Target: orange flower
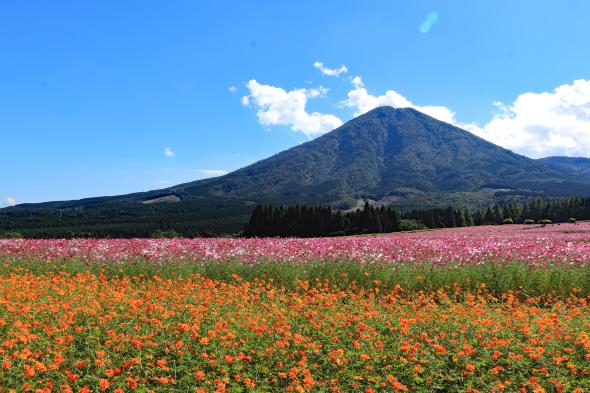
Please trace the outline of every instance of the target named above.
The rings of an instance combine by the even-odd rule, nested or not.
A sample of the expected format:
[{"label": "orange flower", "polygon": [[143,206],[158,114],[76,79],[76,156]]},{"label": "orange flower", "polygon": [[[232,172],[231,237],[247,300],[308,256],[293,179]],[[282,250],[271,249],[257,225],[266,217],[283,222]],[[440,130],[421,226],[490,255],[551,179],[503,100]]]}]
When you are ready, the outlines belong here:
[{"label": "orange flower", "polygon": [[137,381],[133,378],[131,377],[127,377],[126,379],[127,385],[130,389],[134,389],[138,387]]},{"label": "orange flower", "polygon": [[441,354],[446,354],[448,353],[447,349],[443,346],[438,344],[433,344],[433,348],[435,349],[436,353]]},{"label": "orange flower", "polygon": [[73,393],[73,391],[70,386],[63,384],[61,385],[60,386],[60,392],[63,393]]},{"label": "orange flower", "polygon": [[109,388],[110,384],[108,380],[103,378],[104,379],[100,379],[99,383],[99,387],[101,391],[105,391]]},{"label": "orange flower", "polygon": [[244,380],[244,384],[249,388],[253,388],[257,386],[256,385],[253,380],[249,378],[245,378]]},{"label": "orange flower", "polygon": [[496,375],[505,369],[501,366],[497,366],[493,368],[489,371],[493,374]]},{"label": "orange flower", "polygon": [[391,384],[394,391],[408,391],[408,387],[399,382],[396,378],[391,375],[387,375],[387,381]]},{"label": "orange flower", "polygon": [[36,372],[34,368],[26,364],[24,366],[24,373],[26,377],[31,378],[34,376],[35,376]]},{"label": "orange flower", "polygon": [[420,364],[416,364],[413,369],[413,373],[416,375],[421,373],[422,371],[422,366]]}]

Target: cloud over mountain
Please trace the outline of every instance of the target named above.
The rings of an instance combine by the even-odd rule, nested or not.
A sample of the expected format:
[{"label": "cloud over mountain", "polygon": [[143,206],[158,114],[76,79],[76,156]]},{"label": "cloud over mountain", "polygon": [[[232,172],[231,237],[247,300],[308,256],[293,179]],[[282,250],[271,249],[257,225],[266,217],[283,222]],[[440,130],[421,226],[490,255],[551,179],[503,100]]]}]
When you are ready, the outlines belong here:
[{"label": "cloud over mountain", "polygon": [[356,76],[350,81],[353,85],[354,89],[348,92],[348,98],[342,102],[343,106],[354,108],[355,110],[354,116],[358,116],[380,106],[390,106],[396,108],[402,108],[407,107],[416,109],[442,121],[452,124],[456,124],[455,117],[455,113],[448,108],[443,106],[420,106],[414,104],[401,94],[394,90],[388,90],[381,95],[376,96],[369,93],[364,84],[360,76]]},{"label": "cloud over mountain", "polygon": [[520,94],[510,106],[497,102],[499,113],[494,116],[491,121],[482,127],[478,127],[473,125],[466,127],[469,131],[487,140],[525,155],[536,158],[555,155],[580,156],[590,157],[590,80],[579,79],[570,84],[565,84],[556,88],[551,92],[535,93],[531,92]]},{"label": "cloud over mountain", "polygon": [[288,91],[282,88],[259,83],[253,79],[246,84],[251,94],[242,98],[242,104],[246,106],[253,105],[258,109],[257,114],[259,123],[263,125],[283,125],[288,126],[294,131],[301,132],[311,137],[325,133],[338,127],[344,123],[335,115],[316,112],[308,112],[305,107],[310,99],[324,96],[329,90],[323,87],[307,89],[295,89]]},{"label": "cloud over mountain", "polygon": [[[352,108],[356,117],[380,106],[390,106],[396,108],[413,108],[437,119],[462,128],[491,142],[532,158],[551,156],[579,156],[590,157],[590,80],[581,79],[559,86],[552,91],[539,93],[529,92],[520,94],[510,106],[500,102],[492,103],[499,110],[488,122],[481,126],[471,121],[458,120],[454,111],[445,105],[417,105],[395,89],[389,89],[381,94],[374,94],[368,90],[361,76],[350,77],[351,88],[346,94],[347,98],[340,101],[340,107]],[[316,88],[286,90],[280,87],[262,84],[253,79],[246,84],[250,94],[241,98],[244,106],[255,106],[258,110],[257,114],[260,124],[268,126],[279,125],[289,126],[294,131],[305,133],[309,137],[315,137],[330,131],[343,124],[342,120],[334,114],[314,112],[309,112],[306,107],[309,100],[325,96],[329,89],[320,86]],[[348,68],[344,65],[337,69],[330,69],[320,62],[315,62],[314,67],[320,70],[324,75],[335,76],[348,72]]]}]

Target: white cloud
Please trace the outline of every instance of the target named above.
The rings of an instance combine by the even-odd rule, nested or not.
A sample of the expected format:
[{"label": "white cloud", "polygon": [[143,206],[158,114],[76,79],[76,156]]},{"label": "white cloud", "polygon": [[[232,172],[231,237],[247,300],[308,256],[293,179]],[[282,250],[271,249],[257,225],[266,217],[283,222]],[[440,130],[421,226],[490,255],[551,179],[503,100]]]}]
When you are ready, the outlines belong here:
[{"label": "white cloud", "polygon": [[351,83],[353,84],[355,88],[360,88],[364,86],[364,84],[361,77],[358,75],[351,79]]},{"label": "white cloud", "polygon": [[16,205],[16,201],[14,197],[8,196],[5,200],[7,206],[11,207]]},{"label": "white cloud", "polygon": [[226,170],[220,169],[198,169],[197,172],[199,172],[201,174],[209,177],[220,176],[224,175],[228,173]]},{"label": "white cloud", "polygon": [[395,108],[399,108],[410,107],[418,110],[442,121],[452,124],[456,124],[455,117],[455,113],[448,108],[443,106],[419,106],[414,104],[401,94],[393,90],[387,90],[384,94],[377,96],[371,95],[365,87],[360,77],[356,76],[351,81],[355,89],[348,92],[348,98],[341,103],[345,106],[355,108],[355,117],[363,114],[377,107],[384,106],[391,106]]},{"label": "white cloud", "polygon": [[230,86],[228,89],[228,90],[230,93],[234,93],[238,91],[237,90],[236,86]]},{"label": "white cloud", "polygon": [[570,84],[565,84],[558,87],[551,92],[532,93],[528,92],[520,95],[510,106],[495,101],[494,105],[499,109],[499,113],[494,116],[491,121],[482,127],[468,124],[465,128],[477,135],[494,143],[524,155],[536,158],[554,155],[583,156],[590,157],[590,80],[577,80]]},{"label": "white cloud", "polygon": [[337,77],[344,73],[348,72],[347,66],[343,65],[338,68],[332,69],[331,69],[327,67],[321,62],[316,61],[313,65],[314,67],[315,68],[319,70],[323,75],[329,76],[333,76]]},{"label": "white cloud", "polygon": [[[459,122],[450,108],[439,105],[417,105],[395,90],[388,90],[379,96],[369,93],[361,77],[357,75],[349,79],[353,87],[347,94],[347,99],[340,102],[343,107],[354,108],[354,116],[358,116],[380,106],[391,106],[396,108],[411,107],[437,119],[462,128],[491,142],[524,155],[535,158],[553,155],[581,156],[590,157],[590,80],[577,80],[570,84],[564,84],[549,92],[520,94],[510,106],[498,101],[493,103],[499,112],[486,124],[480,127],[477,123]],[[309,113],[306,109],[307,102],[313,98],[322,97],[329,91],[324,87],[286,91],[284,88],[261,84],[251,79],[247,84],[250,94],[241,98],[242,106],[256,106],[259,123],[263,125],[288,125],[292,130],[305,133],[308,137],[317,136],[341,126],[343,122],[335,115],[315,112]],[[320,62],[316,62],[313,66],[326,75],[338,75],[348,71],[345,66],[335,69],[329,69]],[[438,20],[438,13],[430,13],[425,21],[432,25]]]},{"label": "white cloud", "polygon": [[169,148],[165,148],[164,151],[164,155],[165,157],[169,157],[170,158],[175,157],[175,153]]},{"label": "white cloud", "polygon": [[511,106],[497,101],[493,104],[499,111],[489,122],[482,127],[474,123],[462,123],[457,121],[452,110],[444,106],[424,106],[416,105],[395,90],[388,90],[384,94],[376,96],[369,93],[360,77],[356,76],[351,81],[355,89],[348,92],[348,98],[341,103],[345,106],[355,108],[355,117],[380,106],[411,107],[440,120],[460,127],[493,143],[529,157],[537,158],[555,155],[578,156],[590,157],[590,80],[577,80],[570,84],[561,85],[551,92],[531,93],[520,94]]},{"label": "white cloud", "polygon": [[322,87],[309,89],[296,89],[287,91],[279,87],[261,84],[254,80],[250,80],[247,84],[250,94],[241,98],[242,104],[246,106],[252,104],[258,107],[257,115],[259,123],[263,125],[283,125],[290,126],[293,131],[302,132],[308,136],[316,136],[332,130],[342,125],[342,121],[334,115],[315,112],[310,113],[306,111],[306,106],[309,99],[325,96],[328,90]]}]

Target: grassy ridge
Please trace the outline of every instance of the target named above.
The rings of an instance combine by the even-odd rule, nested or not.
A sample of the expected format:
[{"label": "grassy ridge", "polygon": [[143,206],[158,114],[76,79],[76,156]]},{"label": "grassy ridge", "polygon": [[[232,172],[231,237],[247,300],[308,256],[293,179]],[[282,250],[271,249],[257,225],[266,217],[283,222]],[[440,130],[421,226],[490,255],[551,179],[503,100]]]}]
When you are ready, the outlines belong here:
[{"label": "grassy ridge", "polygon": [[550,265],[542,267],[530,267],[518,262],[500,263],[490,263],[479,265],[435,266],[428,264],[389,264],[385,263],[363,264],[353,261],[297,263],[280,263],[262,262],[255,264],[244,264],[237,262],[213,262],[205,261],[176,264],[156,265],[143,262],[119,264],[110,263],[88,264],[72,259],[63,261],[45,262],[32,260],[4,263],[0,260],[0,274],[24,274],[28,272],[36,274],[54,274],[65,272],[73,274],[87,272],[121,277],[128,276],[150,279],[156,276],[166,279],[189,277],[196,274],[218,281],[233,282],[238,276],[240,280],[251,281],[255,279],[271,280],[276,285],[291,290],[296,289],[298,281],[320,282],[327,281],[336,289],[370,289],[378,287],[387,292],[398,286],[408,293],[433,292],[440,289],[451,290],[458,288],[464,291],[476,290],[485,287],[489,293],[500,295],[512,290],[518,290],[522,297],[547,296],[565,298],[574,291],[580,296],[590,295],[590,265],[578,266]]}]

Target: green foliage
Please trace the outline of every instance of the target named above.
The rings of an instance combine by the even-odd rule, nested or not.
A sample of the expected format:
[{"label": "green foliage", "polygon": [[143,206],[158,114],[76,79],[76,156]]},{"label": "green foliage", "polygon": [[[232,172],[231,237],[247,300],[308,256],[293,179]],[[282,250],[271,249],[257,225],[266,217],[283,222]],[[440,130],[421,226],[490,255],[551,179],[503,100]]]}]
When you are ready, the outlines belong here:
[{"label": "green foliage", "polygon": [[0,239],[17,238],[21,238],[23,237],[21,233],[12,231],[14,232],[0,232]]},{"label": "green foliage", "polygon": [[512,218],[511,217],[507,217],[509,218],[505,218],[503,221],[503,224],[514,224],[514,222]]},{"label": "green foliage", "polygon": [[17,230],[26,238],[64,238],[83,237],[116,238],[148,237],[156,230],[173,230],[185,237],[230,235],[240,231],[254,207],[241,201],[226,201],[213,198],[207,201],[198,201],[190,199],[175,203],[142,204],[128,200],[89,202],[81,206],[69,206],[62,202],[48,204],[47,208],[32,208],[23,205],[8,209],[0,209],[0,232]]},{"label": "green foliage", "polygon": [[[156,276],[162,279],[188,278],[197,274],[210,279],[232,282],[237,276],[250,282],[256,278],[272,279],[277,286],[283,286],[290,290],[296,289],[301,281],[316,282],[328,281],[333,285],[344,290],[354,287],[368,289],[374,287],[376,279],[380,282],[380,287],[386,292],[394,289],[398,285],[409,293],[430,292],[445,289],[452,292],[456,287],[474,291],[485,285],[487,290],[500,296],[511,290],[518,290],[525,297],[549,296],[566,298],[575,289],[578,295],[585,296],[590,295],[590,265],[568,266],[558,264],[539,267],[531,267],[519,262],[489,263],[477,265],[460,265],[444,266],[418,262],[409,264],[374,263],[365,264],[354,261],[319,261],[303,263],[297,261],[277,263],[261,261],[255,264],[245,264],[237,262],[193,261],[160,265],[145,263],[121,264],[112,263],[90,264],[72,260],[58,261],[51,263],[41,263],[37,260],[24,261],[20,260],[0,267],[4,274],[30,272],[37,274],[55,274],[59,272],[74,274],[86,272],[122,277],[129,276],[142,277],[149,279]],[[0,257],[0,266],[4,265]]]},{"label": "green foliage", "polygon": [[400,231],[415,231],[427,229],[426,225],[423,223],[419,221],[412,219],[401,219],[400,222]]},{"label": "green foliage", "polygon": [[569,223],[571,223],[575,224],[576,222],[576,218],[572,217],[569,218]]},{"label": "green foliage", "polygon": [[535,221],[531,219],[526,219],[525,221],[524,219],[524,224],[527,225],[535,224]]},{"label": "green foliage", "polygon": [[254,210],[250,219],[242,233],[247,237],[308,237],[331,236],[371,233],[385,233],[399,231],[399,214],[392,209],[383,207],[376,208],[366,202],[363,208],[348,213],[332,210],[331,206],[320,206],[310,207],[297,205],[288,207],[282,206],[275,208],[270,205],[258,205]]},{"label": "green foliage", "polygon": [[180,234],[173,230],[157,230],[153,232],[152,232],[150,236],[152,238],[177,238],[182,237]]}]

